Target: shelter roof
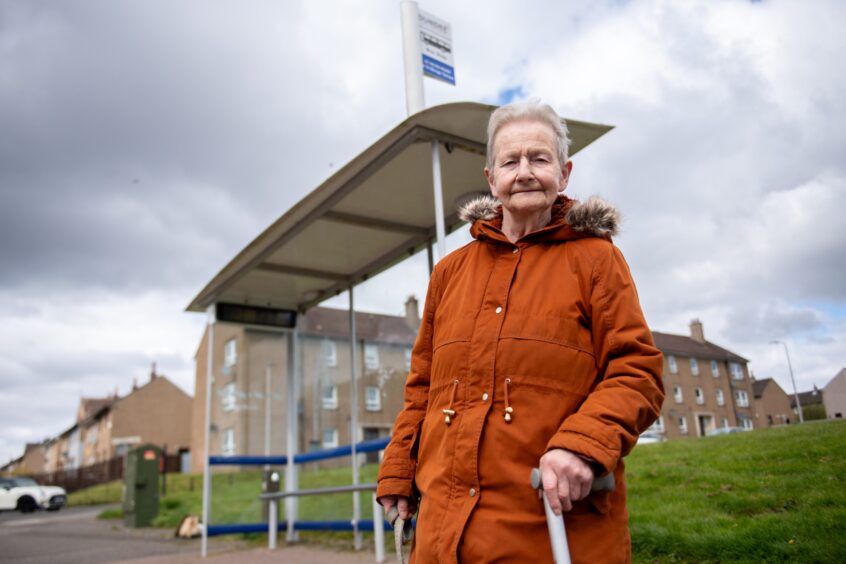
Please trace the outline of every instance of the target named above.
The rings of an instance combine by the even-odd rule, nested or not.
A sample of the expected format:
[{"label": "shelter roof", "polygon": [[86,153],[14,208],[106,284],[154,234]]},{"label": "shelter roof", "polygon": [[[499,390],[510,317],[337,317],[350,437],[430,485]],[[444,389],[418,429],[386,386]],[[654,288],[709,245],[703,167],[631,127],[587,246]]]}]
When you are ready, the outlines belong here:
[{"label": "shelter roof", "polygon": [[[485,160],[487,121],[495,106],[469,102],[460,102],[431,107],[407,118],[353,159],[281,216],[227,264],[190,303],[187,310],[201,312],[214,303],[223,302],[291,309],[304,311],[414,254],[429,245],[435,238],[435,214],[432,167],[432,141],[438,140],[443,190],[443,211],[448,232],[461,225],[455,208],[468,197],[488,190],[482,171]],[[572,143],[569,152],[574,155],[610,130],[611,126],[567,119]]]},{"label": "shelter roof", "polygon": [[697,341],[690,337],[652,331],[656,345],[662,352],[701,359],[732,361],[744,363],[748,362],[748,360],[735,353],[708,341],[701,342]]}]

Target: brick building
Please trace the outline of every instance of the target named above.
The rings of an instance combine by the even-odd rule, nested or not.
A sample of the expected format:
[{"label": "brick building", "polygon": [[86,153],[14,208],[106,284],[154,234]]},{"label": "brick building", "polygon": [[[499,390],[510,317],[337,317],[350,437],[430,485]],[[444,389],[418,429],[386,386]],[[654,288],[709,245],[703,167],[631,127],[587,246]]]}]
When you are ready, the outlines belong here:
[{"label": "brick building", "polygon": [[663,381],[666,393],[661,416],[651,429],[662,433],[669,439],[704,436],[717,429],[737,426],[749,429],[754,428],[753,392],[746,359],[735,353],[706,340],[702,323],[694,319],[690,324],[690,336],[684,336],[657,332],[653,333],[656,344],[664,355]]},{"label": "brick building", "polygon": [[773,380],[768,378],[759,380],[753,380],[753,391],[755,410],[755,426],[761,428],[789,424],[798,420],[791,407],[791,397]]},{"label": "brick building", "polygon": [[[235,455],[259,455],[265,453],[265,413],[269,404],[271,415],[270,452],[277,455],[286,451],[286,374],[288,366],[288,333],[272,329],[217,323],[214,330],[213,370],[210,435],[210,454]],[[329,448],[350,443],[351,348],[349,341],[349,316],[348,311],[317,307],[298,317],[298,363],[302,377],[297,396],[299,434],[297,448],[299,452]],[[402,407],[404,386],[419,319],[417,300],[412,297],[406,304],[406,317],[356,312],[358,399],[358,425],[355,440],[366,440],[389,435],[396,415]],[[208,350],[208,333],[206,329],[196,354],[196,372],[191,444],[193,471],[201,471],[204,454],[203,436]]]}]

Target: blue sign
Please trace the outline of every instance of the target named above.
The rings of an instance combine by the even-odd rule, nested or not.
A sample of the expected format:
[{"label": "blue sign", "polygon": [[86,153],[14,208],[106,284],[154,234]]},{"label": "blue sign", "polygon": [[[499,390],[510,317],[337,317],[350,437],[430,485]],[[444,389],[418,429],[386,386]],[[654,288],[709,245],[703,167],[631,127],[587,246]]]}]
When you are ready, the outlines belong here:
[{"label": "blue sign", "polygon": [[451,84],[455,85],[454,67],[448,65],[424,54],[422,55],[423,63],[423,70],[424,74],[433,78],[441,80]]}]

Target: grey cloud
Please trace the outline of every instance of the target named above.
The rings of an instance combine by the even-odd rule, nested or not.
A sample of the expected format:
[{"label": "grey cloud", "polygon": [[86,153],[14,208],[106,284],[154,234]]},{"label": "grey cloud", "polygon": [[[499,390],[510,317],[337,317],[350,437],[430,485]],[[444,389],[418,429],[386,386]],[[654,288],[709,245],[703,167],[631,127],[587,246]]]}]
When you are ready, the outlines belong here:
[{"label": "grey cloud", "polygon": [[734,341],[743,343],[750,342],[762,342],[810,333],[823,325],[824,320],[820,312],[812,309],[799,309],[773,303],[764,304],[733,308],[727,317],[725,335]]}]

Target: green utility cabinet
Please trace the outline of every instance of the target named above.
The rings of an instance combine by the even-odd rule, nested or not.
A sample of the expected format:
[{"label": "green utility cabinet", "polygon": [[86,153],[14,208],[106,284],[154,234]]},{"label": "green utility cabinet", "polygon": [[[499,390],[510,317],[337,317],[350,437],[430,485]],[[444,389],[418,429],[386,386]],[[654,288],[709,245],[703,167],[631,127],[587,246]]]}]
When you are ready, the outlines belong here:
[{"label": "green utility cabinet", "polygon": [[154,445],[148,444],[137,447],[128,453],[125,461],[123,509],[125,525],[129,527],[141,527],[150,526],[152,521],[158,515],[159,501],[159,477],[162,453],[160,448]]}]

